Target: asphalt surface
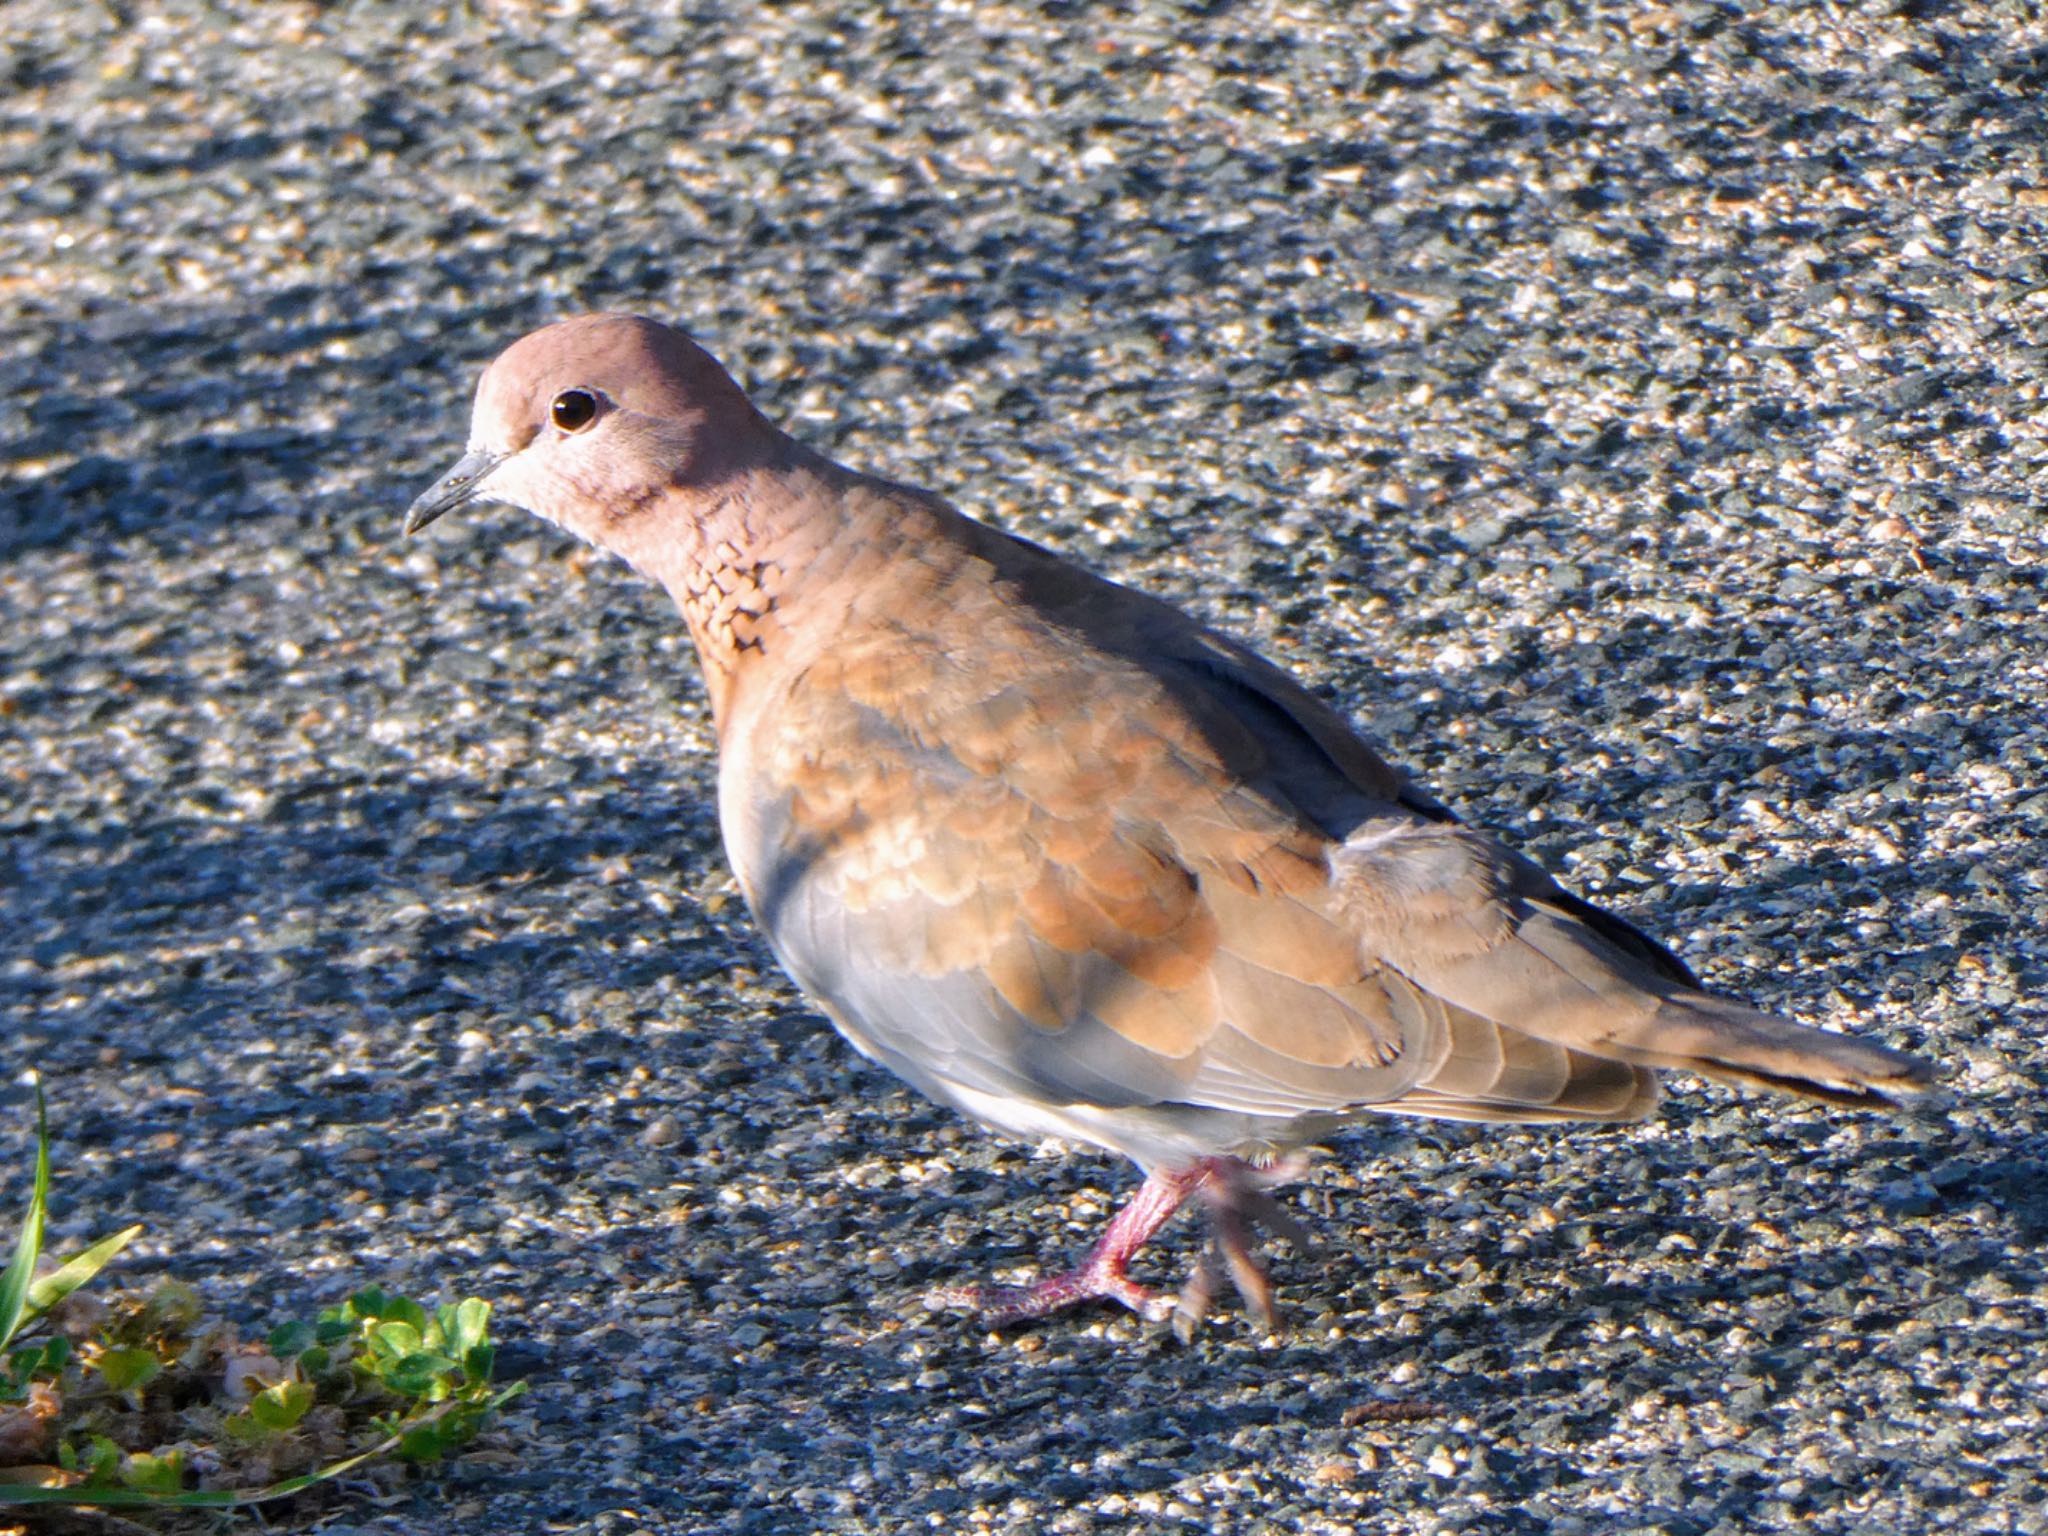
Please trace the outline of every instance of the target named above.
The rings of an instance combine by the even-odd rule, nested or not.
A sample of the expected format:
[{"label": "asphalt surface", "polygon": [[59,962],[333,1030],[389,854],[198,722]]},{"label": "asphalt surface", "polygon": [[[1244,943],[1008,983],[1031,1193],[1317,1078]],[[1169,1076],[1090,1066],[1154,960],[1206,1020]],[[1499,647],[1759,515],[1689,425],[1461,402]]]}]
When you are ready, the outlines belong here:
[{"label": "asphalt surface", "polygon": [[[703,7],[653,18],[625,5],[13,4],[0,13],[0,456],[0,1014],[10,1069],[41,1068],[56,1116],[59,1245],[144,1219],[128,1279],[177,1274],[238,1318],[303,1315],[366,1282],[495,1300],[507,1369],[533,1384],[485,1452],[432,1477],[279,1516],[334,1532],[1777,1532],[2048,1532],[2048,1118],[2043,1118],[2048,709],[2042,468],[2048,464],[2048,27],[2023,4],[1061,5]],[[852,1056],[777,972],[732,890],[715,834],[709,723],[686,640],[657,593],[512,513],[472,513],[398,543],[403,505],[460,450],[476,369],[531,325],[601,306],[683,322],[800,436],[1193,607],[1311,678],[1442,796],[1674,944],[1718,988],[1937,1057],[1954,1072],[1946,1115],[1887,1120],[1682,1085],[1656,1122],[1619,1131],[1480,1131],[1396,1121],[1359,1129],[1293,1194],[1324,1250],[1272,1255],[1293,1328],[1276,1340],[1227,1313],[1192,1344],[1108,1311],[996,1336],[917,1304],[928,1284],[1071,1256],[1134,1181],[1108,1158],[1006,1145],[927,1105]],[[1144,1264],[1169,1285],[1193,1251],[1192,1223]],[[17,1110],[0,1149],[18,1179],[28,1142]]]}]

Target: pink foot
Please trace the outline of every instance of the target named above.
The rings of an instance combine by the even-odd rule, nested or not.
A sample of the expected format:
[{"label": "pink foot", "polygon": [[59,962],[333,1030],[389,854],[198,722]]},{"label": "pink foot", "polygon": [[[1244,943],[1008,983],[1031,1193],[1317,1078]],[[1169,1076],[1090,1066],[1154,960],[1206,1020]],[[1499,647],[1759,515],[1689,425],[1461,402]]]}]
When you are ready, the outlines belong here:
[{"label": "pink foot", "polygon": [[[942,1288],[926,1295],[928,1306],[974,1311],[993,1327],[1030,1320],[1094,1300],[1115,1301],[1153,1322],[1172,1317],[1175,1333],[1185,1341],[1206,1315],[1219,1281],[1218,1260],[1254,1317],[1265,1327],[1273,1326],[1272,1285],[1251,1251],[1248,1224],[1256,1221],[1303,1249],[1309,1242],[1299,1225],[1265,1190],[1301,1171],[1298,1158],[1263,1170],[1236,1158],[1210,1158],[1178,1170],[1153,1171],[1077,1267],[1068,1272],[1022,1287],[972,1285]],[[1198,1194],[1210,1210],[1213,1241],[1176,1300],[1168,1300],[1127,1277],[1127,1264],[1189,1198]]]}]

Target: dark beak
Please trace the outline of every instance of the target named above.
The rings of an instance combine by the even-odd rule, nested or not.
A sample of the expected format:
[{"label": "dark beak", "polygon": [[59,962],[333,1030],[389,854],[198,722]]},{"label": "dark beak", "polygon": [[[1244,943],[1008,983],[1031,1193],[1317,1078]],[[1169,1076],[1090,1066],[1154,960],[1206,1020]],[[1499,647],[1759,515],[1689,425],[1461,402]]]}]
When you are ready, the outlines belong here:
[{"label": "dark beak", "polygon": [[508,455],[474,448],[465,454],[438,480],[412,503],[405,516],[402,533],[409,535],[416,533],[444,514],[476,498],[482,483]]}]

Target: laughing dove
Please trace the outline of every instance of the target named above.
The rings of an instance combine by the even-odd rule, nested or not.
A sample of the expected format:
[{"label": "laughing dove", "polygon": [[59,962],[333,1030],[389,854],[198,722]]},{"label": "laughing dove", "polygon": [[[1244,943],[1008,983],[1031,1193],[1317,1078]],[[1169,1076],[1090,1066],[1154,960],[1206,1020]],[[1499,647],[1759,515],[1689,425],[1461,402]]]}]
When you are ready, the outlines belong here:
[{"label": "laughing dove", "polygon": [[783,965],[855,1047],[935,1099],[1007,1134],[1089,1142],[1134,1159],[1146,1180],[1075,1271],[1022,1288],[961,1286],[940,1298],[1007,1322],[1102,1297],[1157,1318],[1176,1309],[1127,1276],[1130,1257],[1192,1195],[1209,1208],[1215,1239],[1181,1297],[1177,1322],[1189,1323],[1227,1272],[1257,1315],[1270,1318],[1270,1287],[1248,1248],[1247,1221],[1294,1231],[1265,1188],[1294,1166],[1290,1153],[1371,1112],[1500,1122],[1635,1121],[1652,1111],[1664,1067],[1850,1106],[1886,1106],[1932,1082],[1930,1065],[1894,1049],[1796,1025],[1702,990],[1686,964],[1634,926],[1562,889],[1535,865],[1417,791],[1322,701],[1248,649],[1170,607],[961,514],[938,496],[847,470],[767,422],[715,360],[679,331],[636,316],[599,313],[530,333],[489,365],[478,386],[468,452],[408,510],[407,533],[472,500],[512,503],[622,557],[669,591],[691,630],[716,717],[721,831],[735,875]]}]

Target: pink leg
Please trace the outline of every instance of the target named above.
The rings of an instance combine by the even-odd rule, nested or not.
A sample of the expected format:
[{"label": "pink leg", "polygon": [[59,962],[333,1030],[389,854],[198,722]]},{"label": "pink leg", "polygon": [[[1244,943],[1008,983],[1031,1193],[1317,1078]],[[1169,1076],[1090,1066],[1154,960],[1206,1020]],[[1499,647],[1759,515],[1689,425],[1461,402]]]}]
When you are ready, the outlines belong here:
[{"label": "pink leg", "polygon": [[942,1288],[927,1297],[933,1305],[974,1310],[993,1326],[1028,1320],[1095,1299],[1113,1300],[1154,1321],[1166,1316],[1173,1305],[1127,1277],[1128,1262],[1211,1174],[1210,1168],[1199,1164],[1187,1170],[1154,1171],[1112,1221],[1081,1263],[1071,1271],[1022,1287],[974,1285]]},{"label": "pink leg", "polygon": [[1233,1157],[1205,1159],[1180,1170],[1154,1170],[1080,1263],[1071,1271],[1020,1288],[974,1285],[944,1288],[928,1295],[930,1305],[974,1310],[994,1327],[1029,1320],[1093,1300],[1112,1300],[1153,1321],[1174,1317],[1175,1329],[1185,1339],[1206,1311],[1218,1279],[1212,1258],[1205,1255],[1176,1302],[1160,1296],[1128,1278],[1127,1264],[1191,1196],[1199,1194],[1210,1209],[1215,1249],[1248,1307],[1263,1325],[1272,1325],[1271,1286],[1250,1250],[1246,1220],[1257,1220],[1300,1246],[1307,1246],[1300,1228],[1263,1189],[1300,1171],[1294,1161],[1275,1169],[1260,1169]]},{"label": "pink leg", "polygon": [[1255,1222],[1306,1252],[1312,1242],[1300,1224],[1266,1192],[1269,1187],[1301,1173],[1303,1160],[1294,1157],[1265,1169],[1231,1159],[1201,1191],[1209,1206],[1212,1241],[1183,1286],[1172,1312],[1173,1330],[1186,1343],[1205,1318],[1217,1291],[1219,1263],[1255,1321],[1269,1330],[1276,1326],[1273,1285],[1252,1251],[1250,1229]]}]

